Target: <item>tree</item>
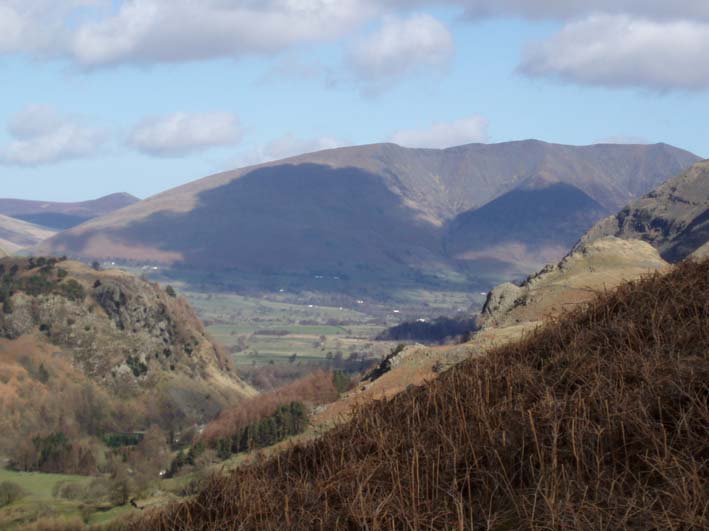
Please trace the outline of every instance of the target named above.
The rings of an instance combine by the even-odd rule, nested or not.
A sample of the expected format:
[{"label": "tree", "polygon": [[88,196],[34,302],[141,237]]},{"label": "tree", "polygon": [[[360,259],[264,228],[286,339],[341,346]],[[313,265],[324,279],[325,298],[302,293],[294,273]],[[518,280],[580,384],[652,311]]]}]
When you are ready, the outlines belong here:
[{"label": "tree", "polygon": [[351,383],[350,379],[347,376],[342,370],[336,370],[333,374],[333,383],[339,395],[350,389]]},{"label": "tree", "polygon": [[167,285],[165,289],[166,292],[168,296],[175,298],[177,297],[177,294],[175,290],[171,285]]},{"label": "tree", "polygon": [[7,481],[0,483],[0,508],[10,504],[19,499],[24,495],[23,489],[15,483]]},{"label": "tree", "polygon": [[99,271],[101,270],[101,266],[100,262],[96,261],[93,261],[91,265],[92,269],[96,270],[94,271]]}]

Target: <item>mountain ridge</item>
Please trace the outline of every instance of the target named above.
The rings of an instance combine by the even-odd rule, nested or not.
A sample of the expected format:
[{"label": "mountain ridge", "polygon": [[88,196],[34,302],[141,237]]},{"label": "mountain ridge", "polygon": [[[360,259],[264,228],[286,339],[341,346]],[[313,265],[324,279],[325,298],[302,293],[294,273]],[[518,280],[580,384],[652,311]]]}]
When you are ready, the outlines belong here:
[{"label": "mountain ridge", "polygon": [[0,214],[59,231],[70,228],[90,219],[98,217],[133,204],[140,200],[136,197],[124,192],[106,195],[96,199],[77,202],[61,202],[34,200],[6,198],[0,198]]},{"label": "mountain ridge", "polygon": [[8,216],[0,214],[0,246],[7,254],[11,254],[26,248],[33,246],[57,233],[56,231],[32,223]]},{"label": "mountain ridge", "polygon": [[[37,253],[124,260],[152,261],[188,267],[253,271],[338,271],[354,275],[363,271],[451,270],[457,267],[441,248],[449,224],[456,216],[476,210],[521,186],[543,188],[562,183],[575,187],[609,213],[700,159],[686,151],[663,144],[567,146],[530,140],[495,144],[472,144],[440,150],[403,148],[395,144],[374,144],[325,150],[204,177],[56,235],[36,248]],[[490,260],[506,263],[506,258],[493,252]],[[573,236],[574,241],[589,227],[583,226]],[[599,211],[588,225],[601,218]],[[273,246],[283,246],[280,253],[274,252]],[[507,238],[513,244],[521,238]]]}]

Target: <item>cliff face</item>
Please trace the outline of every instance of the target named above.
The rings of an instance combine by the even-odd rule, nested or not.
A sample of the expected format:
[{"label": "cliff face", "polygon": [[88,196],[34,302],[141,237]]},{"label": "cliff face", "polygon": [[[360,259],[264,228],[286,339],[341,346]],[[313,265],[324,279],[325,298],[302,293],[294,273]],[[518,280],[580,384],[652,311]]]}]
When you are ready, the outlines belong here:
[{"label": "cliff face", "polygon": [[255,393],[239,379],[229,360],[207,336],[203,326],[183,299],[171,296],[157,284],[149,283],[119,271],[95,271],[77,262],[59,261],[55,259],[6,259],[0,260],[0,371],[10,375],[0,379],[0,396],[26,397],[31,382],[39,393],[60,393],[55,399],[62,400],[62,387],[55,381],[38,382],[21,376],[23,372],[31,373],[41,365],[44,372],[52,372],[74,382],[78,380],[97,389],[107,400],[106,417],[119,408],[133,408],[133,416],[124,422],[114,415],[111,429],[134,429],[144,422],[163,424],[171,429],[210,419],[222,408]]}]

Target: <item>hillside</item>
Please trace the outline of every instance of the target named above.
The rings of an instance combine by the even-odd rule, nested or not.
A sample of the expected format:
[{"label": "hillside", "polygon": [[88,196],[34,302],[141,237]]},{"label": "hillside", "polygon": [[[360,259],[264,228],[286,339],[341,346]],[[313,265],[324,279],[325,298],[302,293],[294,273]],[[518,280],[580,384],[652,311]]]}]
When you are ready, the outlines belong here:
[{"label": "hillside", "polygon": [[89,201],[69,203],[11,199],[0,199],[0,214],[22,220],[51,229],[58,231],[73,227],[88,220],[104,215],[133,204],[139,201],[136,197],[126,193],[116,193]]},{"label": "hillside", "polygon": [[14,253],[22,249],[34,246],[43,240],[53,236],[56,232],[41,226],[7,216],[0,215],[0,247],[7,253]]},{"label": "hillside", "polygon": [[210,419],[225,406],[234,404],[255,392],[239,379],[226,355],[208,338],[202,325],[183,299],[172,296],[160,287],[119,271],[96,271],[76,262],[40,258],[32,259],[4,258],[0,263],[0,428],[3,434],[0,444],[0,455],[14,455],[21,443],[37,435],[61,431],[74,438],[98,437],[108,432],[142,431],[152,424],[174,433]]},{"label": "hillside", "polygon": [[196,498],[133,520],[128,529],[340,529],[589,528],[707,528],[709,472],[705,462],[709,449],[707,380],[709,373],[709,262],[683,262],[670,272],[627,284],[519,341],[458,365],[435,380],[385,401],[372,403],[356,411],[351,421],[313,442],[295,446],[266,461],[243,467],[228,477],[215,477]]},{"label": "hillside", "polygon": [[670,265],[660,257],[656,249],[647,243],[636,240],[627,241],[613,237],[606,237],[598,240],[580,245],[557,264],[547,266],[518,285],[509,282],[500,285],[491,290],[482,311],[480,324],[488,328],[502,328],[527,323],[538,323],[572,309],[591,300],[599,293],[615,288],[625,281],[634,280],[650,273],[667,269]]},{"label": "hillside", "polygon": [[641,239],[648,242],[658,249],[663,258],[671,262],[676,262],[691,254],[709,241],[709,161],[704,161],[696,164],[686,172],[669,180],[643,197],[631,202],[617,214],[601,221],[582,238],[582,243],[592,241],[605,236],[614,236],[625,239]]},{"label": "hillside", "polygon": [[529,186],[525,185],[501,196],[479,208],[457,216],[450,224],[445,243],[448,254],[460,260],[479,262],[494,259],[526,264],[530,268],[540,267],[564,254],[595,221],[604,216],[607,211],[604,207],[576,187],[563,183],[537,183]]},{"label": "hillside", "polygon": [[[444,150],[403,148],[390,143],[327,150],[211,176],[168,191],[55,236],[36,248],[38,253],[162,263],[184,268],[266,275],[276,273],[308,274],[326,272],[351,279],[387,276],[395,278],[422,272],[445,276],[460,268],[475,273],[492,270],[495,275],[534,271],[539,262],[528,263],[527,241],[545,250],[538,259],[560,259],[568,246],[594,222],[699,160],[694,155],[667,145],[634,146],[624,145],[562,146],[532,140],[489,145],[473,144]],[[496,231],[494,237],[479,241],[480,233],[495,225],[502,207],[522,202],[528,205],[523,224]],[[570,196],[580,213],[555,199]],[[524,194],[531,194],[544,208],[530,206]],[[569,224],[569,230],[559,232],[559,224]]]}]

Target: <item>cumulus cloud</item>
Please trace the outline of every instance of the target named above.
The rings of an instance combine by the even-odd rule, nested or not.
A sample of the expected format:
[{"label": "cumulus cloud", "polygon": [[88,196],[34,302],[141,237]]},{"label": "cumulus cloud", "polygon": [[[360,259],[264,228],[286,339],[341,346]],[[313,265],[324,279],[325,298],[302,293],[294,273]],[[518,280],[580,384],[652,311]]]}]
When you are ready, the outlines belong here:
[{"label": "cumulus cloud", "polygon": [[238,1],[208,0],[197,2],[189,0],[125,0],[112,15],[83,24],[73,37],[72,52],[82,64],[90,66],[129,62],[140,63],[172,62],[196,60],[218,57],[236,57],[250,53],[272,53],[299,43],[323,40],[339,37],[369,17],[372,12],[367,2],[362,3],[357,0],[245,0]]},{"label": "cumulus cloud", "polygon": [[600,13],[621,14],[659,20],[709,20],[709,2],[702,0],[330,0],[148,0],[1,0],[0,5],[0,53],[19,51],[38,54],[69,55],[85,65],[95,66],[119,63],[148,63],[186,61],[217,57],[235,57],[250,53],[271,53],[301,43],[342,37],[377,17],[405,13],[424,7],[442,5],[459,7],[471,17],[514,16],[568,20]]},{"label": "cumulus cloud", "polygon": [[349,51],[348,62],[357,76],[366,86],[368,91],[377,91],[408,75],[423,71],[440,70],[446,67],[454,52],[454,42],[451,33],[440,21],[427,14],[416,14],[404,19],[388,18],[377,31],[360,39]]},{"label": "cumulus cloud", "polygon": [[709,20],[709,4],[704,0],[449,0],[440,0],[440,4],[457,4],[463,6],[470,17],[509,16],[521,16],[529,18],[541,18],[568,19],[586,16],[599,13],[614,14],[621,14],[658,19],[695,19],[700,18]]},{"label": "cumulus cloud", "polygon": [[0,5],[0,53],[11,53],[15,52],[24,53],[39,57],[56,57],[65,54],[72,30],[69,18],[78,16],[89,8],[98,8],[108,0],[1,0]]},{"label": "cumulus cloud", "polygon": [[551,76],[570,82],[611,87],[638,87],[660,91],[676,89],[700,90],[709,88],[709,69],[705,67],[709,62],[709,23],[689,21],[658,22],[645,19],[637,19],[624,15],[595,15],[567,25],[549,39],[530,45],[520,66],[520,71],[530,76]]},{"label": "cumulus cloud", "polygon": [[394,133],[391,137],[391,141],[403,146],[417,148],[444,148],[478,142],[487,142],[489,121],[478,114],[452,122],[437,122],[425,128],[401,130]]},{"label": "cumulus cloud", "polygon": [[96,153],[104,143],[107,137],[104,131],[86,124],[83,119],[64,115],[49,106],[34,105],[13,116],[8,125],[8,132],[13,139],[2,154],[2,162],[7,164],[33,166],[53,163],[64,160],[88,157]]},{"label": "cumulus cloud", "polygon": [[208,112],[206,113],[176,113],[164,116],[146,118],[134,127],[129,136],[128,145],[146,154],[161,157],[177,157],[204,150],[212,147],[232,145],[239,141],[241,133],[237,117],[229,112]]}]

